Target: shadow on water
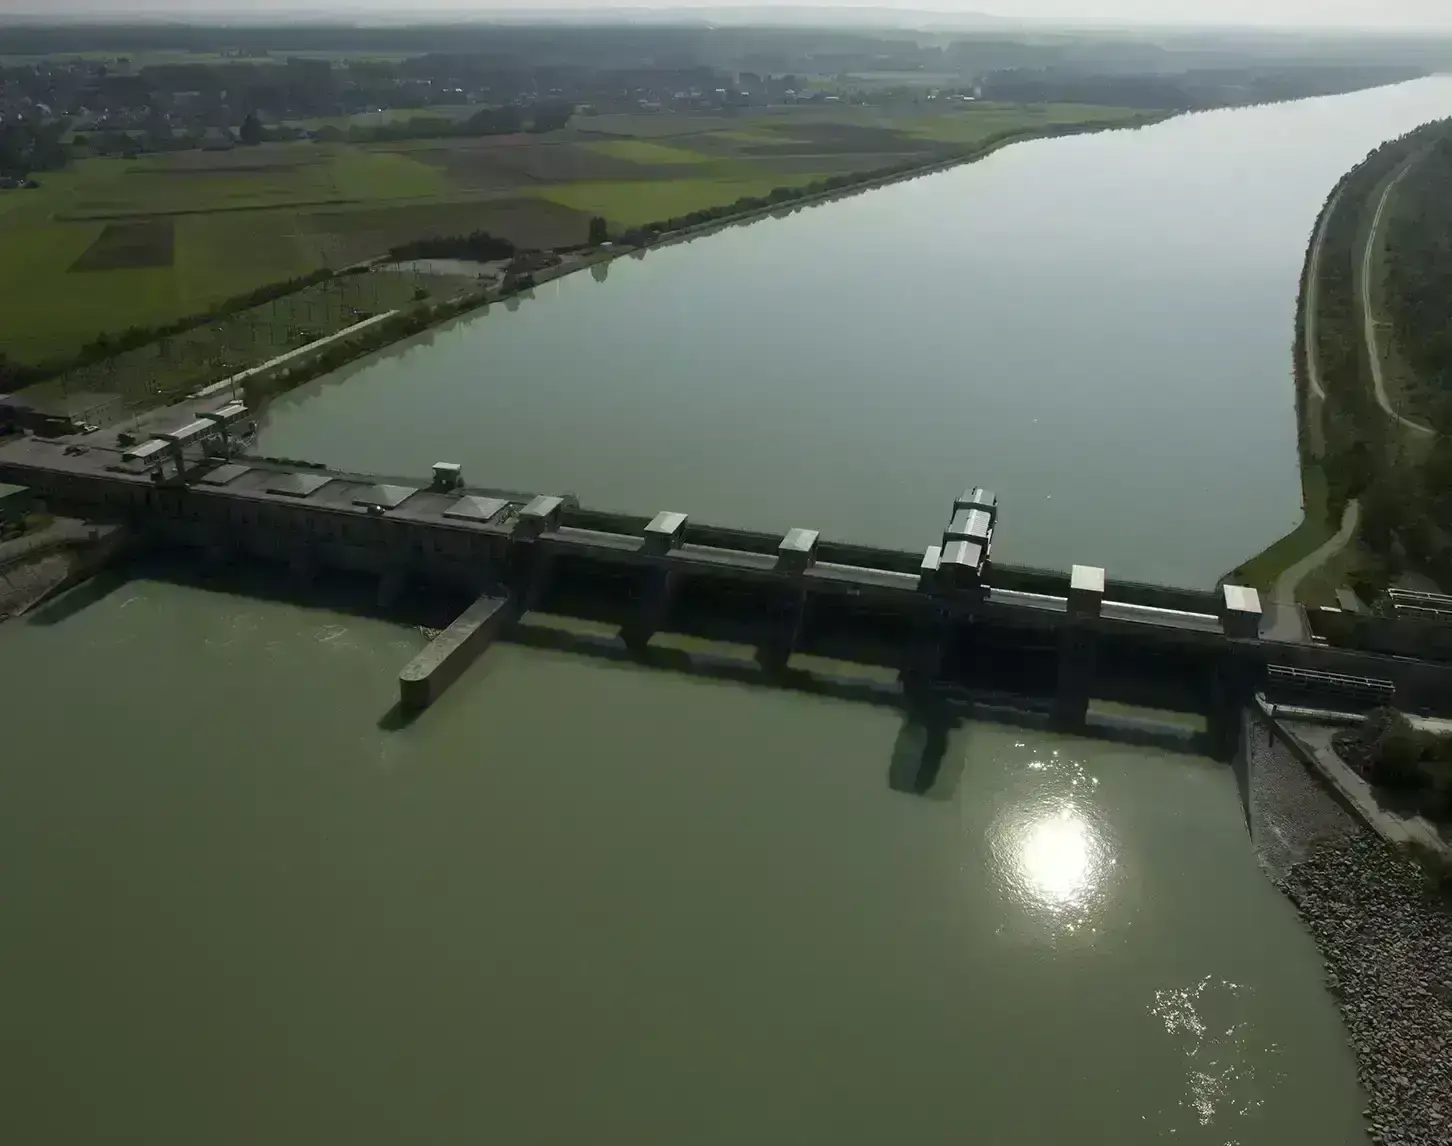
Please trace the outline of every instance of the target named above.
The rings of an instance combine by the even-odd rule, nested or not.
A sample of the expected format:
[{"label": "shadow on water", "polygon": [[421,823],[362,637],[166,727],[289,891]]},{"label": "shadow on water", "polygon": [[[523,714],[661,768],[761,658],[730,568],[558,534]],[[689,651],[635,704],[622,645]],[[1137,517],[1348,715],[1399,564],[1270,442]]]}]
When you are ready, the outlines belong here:
[{"label": "shadow on water", "polygon": [[63,623],[96,604],[134,579],[137,573],[123,565],[107,569],[71,588],[24,615],[23,620],[26,624],[48,627]]},{"label": "shadow on water", "polygon": [[942,698],[928,697],[907,701],[903,715],[902,724],[894,744],[888,772],[888,785],[894,792],[943,799],[951,797],[962,769],[962,756],[957,757],[957,768],[945,776],[943,769],[952,733],[962,721]]},{"label": "shadow on water", "polygon": [[777,689],[785,688],[827,698],[896,707],[900,704],[900,691],[895,684],[780,668],[766,669],[754,658],[704,651],[691,651],[628,643],[620,637],[580,632],[540,625],[520,624],[511,629],[506,639],[523,646],[582,655],[619,664],[665,671],[754,687]]},{"label": "shadow on water", "polygon": [[1270,728],[1257,718],[1247,716],[1242,722],[1241,735],[1230,764],[1235,777],[1247,831],[1254,835],[1254,824],[1251,801],[1253,760],[1257,740],[1261,741],[1267,750],[1271,748],[1274,737]]},{"label": "shadow on water", "polygon": [[[591,657],[623,665],[663,671],[755,688],[786,689],[826,699],[872,704],[900,712],[902,721],[887,768],[887,783],[894,792],[938,800],[952,799],[965,766],[966,752],[949,752],[956,734],[970,722],[988,722],[1045,733],[1056,731],[1048,711],[1006,696],[977,697],[961,692],[905,691],[899,683],[776,667],[765,667],[749,656],[632,645],[619,637],[521,623],[507,635],[512,644]],[[1173,725],[1127,715],[1095,715],[1069,734],[1170,753],[1202,757],[1209,751],[1204,735]]]},{"label": "shadow on water", "polygon": [[417,720],[420,713],[404,709],[400,703],[395,703],[377,722],[378,729],[385,732],[393,732],[402,731],[412,726]]},{"label": "shadow on water", "polygon": [[180,557],[162,551],[137,555],[117,563],[25,615],[24,623],[47,626],[63,623],[128,584],[139,581],[153,581],[191,589],[390,622],[412,627],[446,628],[472,600],[468,594],[437,592],[413,584],[386,608],[378,603],[378,578],[327,571],[305,580],[294,576],[284,566],[251,561],[209,569],[191,555]]},{"label": "shadow on water", "polygon": [[[949,753],[955,736],[969,721],[990,722],[1042,732],[1057,731],[1044,704],[1020,697],[976,694],[961,690],[905,690],[899,682],[814,669],[810,672],[761,660],[750,654],[662,647],[617,636],[527,622],[513,625],[503,639],[522,646],[586,656],[617,664],[755,688],[793,691],[819,698],[894,709],[902,719],[887,768],[887,783],[894,792],[940,800],[952,798],[967,759],[964,752]],[[303,583],[279,567],[251,564],[208,571],[192,562],[158,554],[134,558],[86,581],[29,614],[24,623],[46,626],[63,623],[132,581],[153,580],[198,589],[434,629],[445,629],[470,601],[456,595],[416,592],[383,609],[377,603],[375,578],[328,575]],[[1175,726],[1133,716],[1092,714],[1084,726],[1063,732],[1100,740],[1195,756],[1208,754],[1204,736]],[[376,720],[385,733],[406,730],[425,714],[406,712],[396,703]],[[1233,762],[1243,807],[1249,820],[1249,779],[1245,745]]]}]

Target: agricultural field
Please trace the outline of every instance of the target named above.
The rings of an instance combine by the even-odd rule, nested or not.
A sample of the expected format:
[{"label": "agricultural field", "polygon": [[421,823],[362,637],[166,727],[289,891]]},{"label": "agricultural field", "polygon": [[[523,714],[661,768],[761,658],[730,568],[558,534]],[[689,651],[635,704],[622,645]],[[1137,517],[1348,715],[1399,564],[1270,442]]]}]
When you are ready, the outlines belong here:
[{"label": "agricultural field", "polygon": [[720,116],[658,114],[578,116],[568,128],[551,134],[414,140],[369,144],[299,142],[121,158],[81,158],[65,171],[43,175],[39,190],[0,192],[0,352],[14,361],[33,363],[66,358],[97,335],[168,322],[273,282],[373,258],[410,239],[487,230],[528,249],[581,245],[596,214],[623,229],[838,175],[952,158],[998,132],[1070,123],[1112,124],[1133,119],[1128,110],[1067,105],[1016,107],[983,104],[952,111],[924,102],[906,114],[842,105],[816,105]]},{"label": "agricultural field", "polygon": [[737,179],[731,178],[662,180],[643,182],[584,182],[563,184],[543,192],[550,200],[562,206],[593,215],[603,215],[613,224],[623,227],[633,227],[687,215],[704,207],[729,204],[746,197],[766,197],[774,188],[803,186],[819,178],[818,174],[784,175]]}]

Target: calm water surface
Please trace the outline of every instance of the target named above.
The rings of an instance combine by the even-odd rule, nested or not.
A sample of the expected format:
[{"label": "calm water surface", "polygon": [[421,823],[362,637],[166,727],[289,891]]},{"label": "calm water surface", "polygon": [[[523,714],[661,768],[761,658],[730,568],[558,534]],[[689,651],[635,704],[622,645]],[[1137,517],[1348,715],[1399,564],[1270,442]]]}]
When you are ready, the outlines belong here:
[{"label": "calm water surface", "polygon": [[1187,116],[1147,129],[1020,145],[970,166],[611,264],[603,282],[585,273],[547,286],[513,312],[501,306],[300,391],[273,407],[261,439],[265,452],[381,472],[425,474],[434,460],[458,460],[477,483],[578,494],[587,504],[645,514],[672,508],[709,521],[774,529],[805,525],[842,539],[921,549],[941,530],[952,496],[967,484],[995,486],[1004,500],[998,559],[1063,568],[1074,562],[1104,565],[1119,576],[1205,587],[1301,520],[1291,365],[1294,310],[1304,252],[1319,209],[1336,180],[1380,142],[1452,110],[1452,79],[1437,78],[1392,88],[1277,106]]},{"label": "calm water surface", "polygon": [[892,711],[638,670],[509,646],[496,647],[427,716],[403,731],[379,727],[418,635],[382,623],[137,579],[84,608],[0,627],[0,674],[6,682],[0,776],[0,1048],[0,1104],[9,1142],[173,1146],[459,1143],[1008,1143],[1050,1146],[1081,1142],[1350,1146],[1361,1141],[1357,1077],[1312,945],[1253,860],[1231,771],[1203,760],[977,724],[953,732],[937,786],[926,799],[892,791],[888,774],[911,740]]},{"label": "calm water surface", "polygon": [[[1200,759],[980,724],[954,730],[933,792],[904,796],[889,780],[920,745],[894,712],[501,646],[410,728],[383,720],[418,634],[343,614],[136,579],[0,630],[0,1051],[0,1117],[8,1141],[53,1144],[583,1143],[1160,1143],[1347,1146],[1362,1141],[1356,1073],[1313,946],[1256,865],[1231,771]],[[264,449],[366,469],[421,473],[436,459],[460,460],[477,482],[579,492],[588,502],[912,546],[928,539],[957,488],[981,480],[1004,491],[1003,558],[1038,563],[1103,562],[1119,575],[1203,584],[1291,527],[1298,518],[1289,350],[1298,267],[1318,206],[1338,176],[1378,142],[1452,108],[1452,80],[1346,97],[1186,118],[1153,129],[1017,147],[978,165],[672,248],[550,286],[536,301],[459,324],[279,403],[266,421]]]}]

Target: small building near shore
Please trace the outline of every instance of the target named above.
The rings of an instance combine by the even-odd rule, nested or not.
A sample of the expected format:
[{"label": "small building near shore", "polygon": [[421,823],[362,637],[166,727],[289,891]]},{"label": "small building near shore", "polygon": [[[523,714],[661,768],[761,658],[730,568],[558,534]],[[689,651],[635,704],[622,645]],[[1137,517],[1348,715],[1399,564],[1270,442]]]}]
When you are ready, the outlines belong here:
[{"label": "small building near shore", "polygon": [[42,436],[58,436],[83,432],[86,426],[107,427],[123,419],[126,412],[121,395],[75,390],[68,387],[64,378],[32,385],[20,393],[9,395],[0,394],[0,432],[12,431],[33,433]]}]

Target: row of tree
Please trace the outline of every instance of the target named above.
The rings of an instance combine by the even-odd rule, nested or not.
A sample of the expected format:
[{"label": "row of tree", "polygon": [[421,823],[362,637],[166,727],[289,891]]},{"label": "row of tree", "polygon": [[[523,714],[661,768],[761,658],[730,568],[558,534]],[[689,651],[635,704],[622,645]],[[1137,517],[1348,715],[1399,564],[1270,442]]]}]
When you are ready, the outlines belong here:
[{"label": "row of tree", "polygon": [[424,238],[393,247],[389,253],[393,259],[404,261],[427,259],[455,259],[485,262],[512,258],[516,252],[516,246],[509,240],[481,231],[460,236]]},{"label": "row of tree", "polygon": [[248,406],[255,408],[271,397],[335,370],[348,362],[374,351],[422,333],[438,323],[500,299],[511,309],[519,305],[521,296],[535,287],[532,275],[522,274],[510,281],[497,294],[483,290],[466,292],[445,301],[409,308],[346,338],[333,342],[307,358],[303,364],[268,373],[256,374],[243,381],[243,387]]},{"label": "row of tree", "polygon": [[466,138],[525,133],[542,134],[566,127],[575,109],[571,103],[547,102],[527,108],[511,104],[482,109],[463,120],[443,116],[423,114],[380,125],[354,125],[346,128],[329,125],[313,131],[314,138],[324,142],[384,142],[423,138]]},{"label": "row of tree", "polygon": [[1392,64],[1368,65],[1275,63],[1244,67],[1193,68],[1181,71],[1116,71],[1079,64],[1052,67],[999,69],[982,76],[979,87],[984,98],[999,101],[1033,103],[1068,102],[1153,110],[1178,111],[1275,102],[1343,92],[1409,80],[1425,74],[1421,66]]}]

